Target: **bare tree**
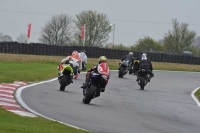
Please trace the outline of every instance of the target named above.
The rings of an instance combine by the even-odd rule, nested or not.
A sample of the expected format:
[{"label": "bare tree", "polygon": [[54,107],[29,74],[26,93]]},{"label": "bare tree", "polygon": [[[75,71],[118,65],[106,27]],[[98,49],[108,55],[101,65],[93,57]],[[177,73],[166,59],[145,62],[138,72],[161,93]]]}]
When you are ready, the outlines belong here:
[{"label": "bare tree", "polygon": [[173,28],[172,32],[170,29],[168,32],[169,33],[164,36],[164,46],[165,50],[167,53],[180,54],[185,50],[189,48],[191,45],[196,34],[196,32],[194,31],[189,31],[188,28],[188,24],[184,23],[181,23],[181,24],[175,19],[171,21],[173,22]]},{"label": "bare tree", "polygon": [[27,43],[28,39],[26,35],[24,34],[22,34],[17,37],[17,42],[22,43]]},{"label": "bare tree", "polygon": [[112,31],[108,18],[106,14],[101,14],[94,11],[88,10],[90,11],[84,11],[76,15],[75,26],[75,32],[76,30],[75,37],[76,41],[81,45],[83,44],[80,37],[81,29],[82,25],[86,24],[85,41],[85,46],[98,46],[102,47],[106,42],[109,38],[108,34]]},{"label": "bare tree", "polygon": [[59,15],[54,15],[51,19],[51,20],[47,22],[45,26],[42,28],[41,37],[39,38],[39,42],[47,44],[62,45],[69,45],[70,43],[71,32],[72,24],[72,17],[67,15],[68,14],[61,14]]},{"label": "bare tree", "polygon": [[0,37],[0,41],[8,42],[12,42],[13,41],[11,37],[10,36],[1,34]]}]

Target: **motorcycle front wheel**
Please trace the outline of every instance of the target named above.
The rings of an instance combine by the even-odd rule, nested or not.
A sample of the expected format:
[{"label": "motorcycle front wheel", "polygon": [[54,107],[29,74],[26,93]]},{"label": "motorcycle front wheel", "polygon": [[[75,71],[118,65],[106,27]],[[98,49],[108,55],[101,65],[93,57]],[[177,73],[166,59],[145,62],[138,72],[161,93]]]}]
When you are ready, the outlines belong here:
[{"label": "motorcycle front wheel", "polygon": [[60,91],[64,91],[65,89],[65,85],[60,85]]},{"label": "motorcycle front wheel", "polygon": [[124,68],[122,67],[121,66],[119,72],[118,76],[119,78],[123,78]]}]

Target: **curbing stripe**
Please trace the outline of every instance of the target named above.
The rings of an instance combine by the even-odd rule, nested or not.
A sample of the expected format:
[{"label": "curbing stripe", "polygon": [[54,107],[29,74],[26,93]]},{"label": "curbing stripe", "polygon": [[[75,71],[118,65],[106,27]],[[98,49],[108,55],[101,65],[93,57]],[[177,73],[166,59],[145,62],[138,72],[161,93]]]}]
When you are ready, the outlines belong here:
[{"label": "curbing stripe", "polygon": [[1,98],[0,96],[0,101],[2,101],[13,102],[17,102],[13,99],[8,98],[10,99],[7,98]]},{"label": "curbing stripe", "polygon": [[20,87],[22,85],[16,84],[6,83],[2,83],[2,85],[12,87]]},{"label": "curbing stripe", "polygon": [[0,102],[0,105],[7,106],[20,107],[20,106],[16,104],[12,104],[5,102]]},{"label": "curbing stripe", "polygon": [[0,92],[4,92],[13,94],[14,92],[13,91],[5,90],[1,90],[0,88]]},{"label": "curbing stripe", "polygon": [[0,95],[0,96],[9,97],[10,98],[14,98],[14,96],[13,95],[1,94]]},{"label": "curbing stripe", "polygon": [[4,90],[15,91],[15,89],[5,88],[1,88],[0,86],[0,90]]},{"label": "curbing stripe", "polygon": [[37,116],[29,112],[28,112],[18,104],[13,95],[15,90],[19,87],[21,86],[25,86],[26,84],[25,82],[17,81],[16,80],[13,84],[9,83],[4,83],[0,84],[0,107],[1,107],[7,110],[8,111],[9,111],[22,116],[37,117]]},{"label": "curbing stripe", "polygon": [[3,105],[2,107],[8,111],[10,110],[21,111],[26,111],[24,108],[20,107],[5,106]]},{"label": "curbing stripe", "polygon": [[0,85],[0,88],[7,88],[15,90],[16,88],[17,87],[12,87],[4,85]]}]

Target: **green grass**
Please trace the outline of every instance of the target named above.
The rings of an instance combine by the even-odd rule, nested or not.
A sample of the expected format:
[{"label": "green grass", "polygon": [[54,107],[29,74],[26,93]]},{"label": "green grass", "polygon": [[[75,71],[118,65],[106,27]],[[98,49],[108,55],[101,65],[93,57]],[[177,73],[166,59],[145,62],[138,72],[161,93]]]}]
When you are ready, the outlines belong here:
[{"label": "green grass", "polygon": [[194,95],[198,98],[198,99],[200,103],[200,87],[195,93]]},{"label": "green grass", "polygon": [[4,110],[5,109],[0,108],[0,133],[87,133],[86,131],[75,129],[67,126],[54,121],[47,120],[43,118],[40,117],[34,118],[20,116]]},{"label": "green grass", "polygon": [[14,62],[0,62],[0,82],[8,83],[12,83],[12,82],[17,80],[29,82],[34,81],[39,81],[44,79],[51,78],[57,75],[57,71],[56,70],[57,64],[53,63],[32,63]]}]

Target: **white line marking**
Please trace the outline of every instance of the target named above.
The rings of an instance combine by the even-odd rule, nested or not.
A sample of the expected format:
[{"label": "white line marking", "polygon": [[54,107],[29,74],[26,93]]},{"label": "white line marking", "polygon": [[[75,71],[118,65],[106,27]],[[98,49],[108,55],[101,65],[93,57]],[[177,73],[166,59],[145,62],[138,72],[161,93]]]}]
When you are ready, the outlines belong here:
[{"label": "white line marking", "polygon": [[14,96],[12,95],[0,94],[0,96],[11,97],[9,98],[14,98]]},{"label": "white line marking", "polygon": [[22,116],[34,117],[38,117],[37,116],[31,113],[25,111],[11,110],[7,110],[9,111]]},{"label": "white line marking", "polygon": [[199,87],[195,89],[191,94],[192,97],[195,101],[200,108],[200,103],[196,96],[194,94],[199,88],[200,90],[200,87]]},{"label": "white line marking", "polygon": [[83,130],[88,131],[88,130],[83,129],[69,124],[61,122],[62,121],[58,121],[45,116],[33,110],[26,105],[23,101],[21,97],[21,93],[23,89],[37,85],[45,83],[54,81],[58,79],[59,78],[55,78],[47,81],[44,81],[37,83],[32,84],[18,88],[15,94],[15,96],[19,104],[24,108],[30,112],[31,112],[37,115],[50,120],[55,121],[68,126],[71,127],[78,129],[79,129]]},{"label": "white line marking", "polygon": [[1,101],[13,102],[17,102],[13,99],[3,98],[0,98]]},{"label": "white line marking", "polygon": [[8,106],[17,107],[21,107],[19,105],[7,103],[8,102],[0,102],[0,105]]},{"label": "white line marking", "polygon": [[5,90],[1,90],[0,88],[0,92],[5,92],[13,94],[14,92],[13,91]]}]

